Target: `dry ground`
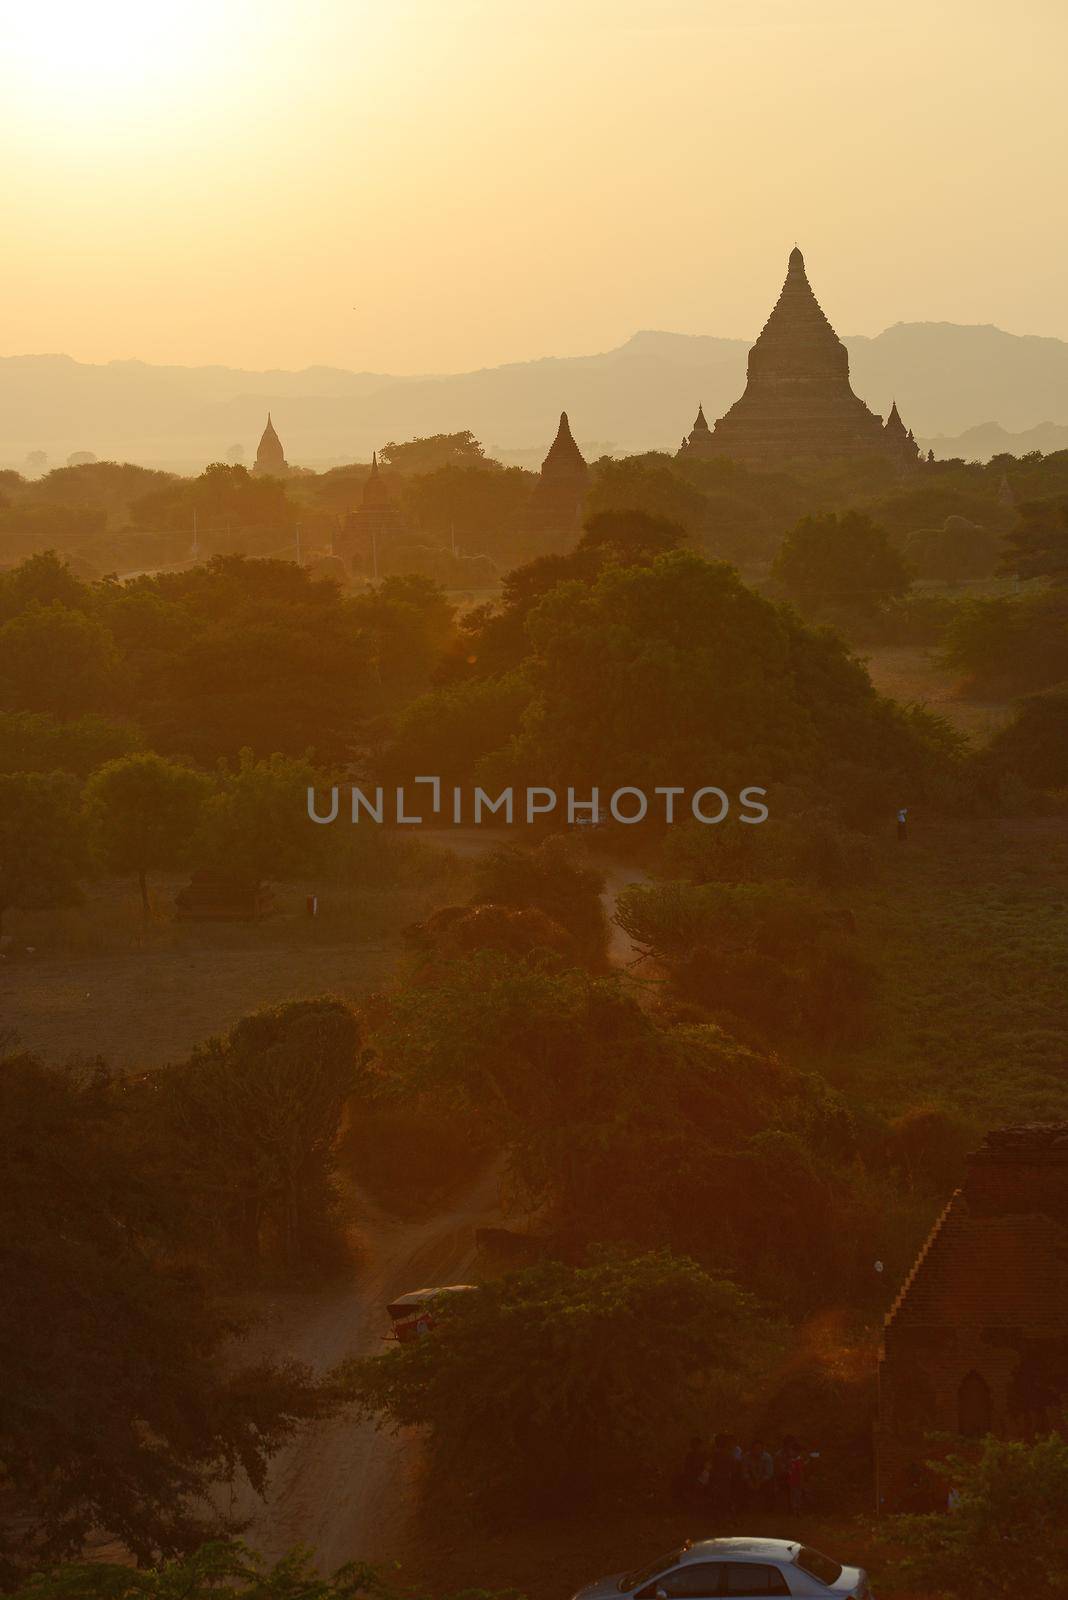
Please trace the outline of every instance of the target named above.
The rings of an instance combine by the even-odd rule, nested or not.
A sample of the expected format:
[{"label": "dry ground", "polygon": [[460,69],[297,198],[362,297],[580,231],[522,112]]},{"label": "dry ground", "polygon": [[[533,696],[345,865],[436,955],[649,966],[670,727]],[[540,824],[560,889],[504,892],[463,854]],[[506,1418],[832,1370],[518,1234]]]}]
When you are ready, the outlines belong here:
[{"label": "dry ground", "polygon": [[1011,719],[1013,709],[1011,701],[974,699],[962,696],[956,676],[938,661],[936,648],[920,645],[864,647],[857,652],[864,659],[873,682],[880,692],[904,704],[917,703],[943,717],[975,746],[982,746]]},{"label": "dry ground", "polygon": [[0,1030],[16,1032],[19,1045],[57,1061],[102,1055],[119,1070],[156,1066],[186,1054],[194,1044],[258,1007],[325,992],[356,1001],[391,978],[403,950],[402,930],[445,893],[410,887],[364,890],[320,887],[320,916],[312,921],[304,910],[309,884],[276,887],[276,913],[261,923],[177,923],[171,913],[172,896],[184,878],[155,885],[154,916],[145,924],[132,883],[108,878],[90,885],[85,904],[70,910],[9,915],[6,926],[20,952],[0,964]]}]

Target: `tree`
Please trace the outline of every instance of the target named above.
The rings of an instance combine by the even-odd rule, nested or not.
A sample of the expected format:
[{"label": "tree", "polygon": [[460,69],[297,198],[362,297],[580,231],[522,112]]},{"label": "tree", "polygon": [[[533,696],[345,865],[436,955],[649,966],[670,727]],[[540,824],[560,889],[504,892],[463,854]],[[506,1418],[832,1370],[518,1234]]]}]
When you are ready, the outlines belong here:
[{"label": "tree", "polygon": [[0,712],[0,772],[68,772],[84,777],[104,762],[139,748],[144,742],[139,729],[129,723],[114,721],[93,712],[75,720],[63,721],[47,713]]},{"label": "tree", "polygon": [[[358,1562],[348,1563],[329,1577],[319,1575],[313,1554],[298,1547],[273,1564],[240,1543],[218,1541],[187,1555],[144,1570],[100,1562],[80,1563],[37,1574],[15,1593],[13,1600],[402,1600],[377,1568]],[[442,1600],[521,1600],[513,1591],[467,1590]],[[417,1600],[415,1596],[404,1593],[403,1600]]]},{"label": "tree", "polygon": [[112,636],[99,619],[56,601],[44,606],[35,600],[0,627],[0,686],[5,689],[12,708],[70,717],[105,708],[115,695],[118,658]]},{"label": "tree", "polygon": [[1044,789],[1062,789],[1068,787],[1068,692],[1051,692],[1024,699],[1013,721],[996,733],[983,755],[983,765],[988,764],[998,771],[1018,775],[1027,784]]},{"label": "tree", "polygon": [[276,1252],[290,1273],[323,1249],[331,1212],[335,1141],[345,1100],[356,1087],[360,1059],[358,1026],[352,1012],[339,1001],[323,998],[291,1002],[244,1017],[224,1037],[211,1039],[187,1062],[154,1075],[147,1098],[161,1139],[174,1139],[173,1164],[206,1229],[221,1231],[225,1245],[244,1266]]},{"label": "tree", "polygon": [[786,535],[771,571],[790,597],[808,612],[832,609],[864,613],[873,612],[909,588],[910,576],[907,566],[883,530],[862,513],[853,511],[805,517]]},{"label": "tree", "polygon": [[307,791],[322,784],[322,777],[309,761],[277,754],[260,761],[247,749],[241,750],[236,769],[220,771],[216,790],[207,798],[204,815],[193,847],[197,861],[252,880],[298,878],[318,870],[334,850],[334,843],[323,830],[310,825],[307,814]]},{"label": "tree", "polygon": [[268,1459],[302,1420],[326,1414],[335,1402],[333,1392],[295,1364],[242,1363],[234,1341],[243,1329],[206,1289],[172,1175],[161,1168],[155,1148],[140,1148],[129,1116],[130,1084],[113,1083],[102,1069],[77,1076],[50,1070],[29,1055],[0,1062],[0,1119],[6,1133],[0,1153],[0,1341],[6,1377],[0,1402],[0,1451],[10,1515],[0,1530],[0,1554],[11,1571],[81,1554],[91,1530],[120,1541],[141,1561],[193,1548],[234,1524],[215,1509],[210,1491],[242,1469],[259,1493],[264,1487]]},{"label": "tree", "polygon": [[894,1534],[909,1553],[903,1565],[905,1576],[960,1600],[997,1600],[1016,1591],[1038,1600],[1063,1600],[1068,1562],[1068,1442],[1056,1432],[1030,1443],[986,1437],[976,1457],[953,1456],[931,1466],[960,1497],[953,1512],[896,1518]]},{"label": "tree", "polygon": [[631,884],[619,896],[617,920],[633,941],[665,965],[681,997],[708,1008],[713,1015],[752,1025],[769,1038],[798,1037],[822,1044],[864,1034],[877,986],[876,968],[857,950],[855,934],[843,927],[836,906],[822,904],[811,892],[782,884],[672,883]]},{"label": "tree", "polygon": [[504,844],[476,864],[473,904],[492,904],[522,908],[537,908],[571,934],[583,959],[595,967],[604,964],[608,932],[601,896],[604,886],[603,874],[580,861],[566,839],[551,837],[531,851]]},{"label": "tree", "polygon": [[399,472],[413,475],[430,473],[449,466],[497,467],[497,463],[486,462],[483,447],[469,429],[457,433],[420,437],[401,444],[391,440],[377,452],[381,460]]},{"label": "tree", "polygon": [[1056,496],[1047,499],[1027,502],[1020,507],[1018,525],[1008,534],[1001,563],[1001,571],[1024,578],[1046,577],[1057,586],[1068,585],[1068,497]]},{"label": "tree", "polygon": [[649,1463],[662,1455],[664,1434],[688,1422],[701,1385],[729,1385],[743,1366],[752,1331],[748,1302],[734,1285],[664,1251],[631,1259],[609,1258],[579,1269],[551,1262],[486,1283],[435,1308],[434,1333],[341,1370],[342,1387],[367,1411],[379,1413],[392,1427],[427,1426],[435,1463],[442,1474],[458,1474],[483,1499],[567,1503],[628,1480],[648,1482]]},{"label": "tree", "polygon": [[92,601],[91,590],[72,573],[67,562],[51,550],[33,555],[7,572],[0,574],[0,620],[7,620],[25,610],[34,603],[44,606],[59,604],[72,610],[89,611]]},{"label": "tree", "polygon": [[78,897],[78,881],[87,867],[77,781],[63,773],[10,773],[0,773],[0,934],[5,912],[10,909],[43,909],[75,902]]},{"label": "tree", "polygon": [[933,723],[921,723],[877,695],[866,672],[836,635],[807,628],[796,616],[745,587],[732,568],[673,549],[644,564],[606,565],[592,580],[559,582],[531,608],[525,620],[526,678],[533,693],[519,729],[508,745],[482,761],[476,775],[480,784],[547,784],[587,794],[594,785],[606,796],[619,786],[638,786],[651,796],[658,785],[675,785],[694,792],[713,781],[727,792],[818,775],[831,788],[840,815],[855,804],[884,803],[886,786],[899,777],[917,795],[928,773],[947,767]]},{"label": "tree", "polygon": [[107,763],[94,773],[85,788],[85,811],[91,839],[99,858],[107,869],[121,875],[136,874],[144,913],[147,917],[150,909],[147,881],[148,872],[178,867],[202,817],[208,783],[203,776],[150,752],[130,754]]}]

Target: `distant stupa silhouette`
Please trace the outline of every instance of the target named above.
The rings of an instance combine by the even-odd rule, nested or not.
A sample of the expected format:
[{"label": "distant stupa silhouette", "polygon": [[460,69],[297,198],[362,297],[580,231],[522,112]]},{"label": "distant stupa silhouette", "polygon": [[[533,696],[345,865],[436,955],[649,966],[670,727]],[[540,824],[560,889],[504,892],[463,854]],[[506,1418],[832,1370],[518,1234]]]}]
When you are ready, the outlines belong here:
[{"label": "distant stupa silhouette", "polygon": [[808,280],[802,252],[796,245],[790,253],[787,274],[780,296],[748,356],[746,391],[709,431],[702,412],[679,452],[680,456],[729,457],[754,466],[776,466],[791,461],[814,461],[887,455],[904,467],[916,462],[919,448],[905,429],[895,403],[886,425],[856,396],[850,387],[848,353],[817,301]]},{"label": "distant stupa silhouette", "polygon": [[253,472],[258,475],[286,476],[289,470],[281,442],[274,428],[269,411],[266,424],[258,446]]},{"label": "distant stupa silhouette", "polygon": [[567,412],[561,412],[557,433],[543,462],[539,478],[533,490],[526,514],[528,525],[544,529],[564,531],[579,525],[588,487],[589,468],[571,433]]}]

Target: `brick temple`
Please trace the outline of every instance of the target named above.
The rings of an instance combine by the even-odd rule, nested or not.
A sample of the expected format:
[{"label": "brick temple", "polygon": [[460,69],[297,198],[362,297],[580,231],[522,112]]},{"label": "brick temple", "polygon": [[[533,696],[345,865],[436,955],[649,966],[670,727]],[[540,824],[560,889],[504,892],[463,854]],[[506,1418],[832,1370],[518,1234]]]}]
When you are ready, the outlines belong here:
[{"label": "brick temple", "polygon": [[334,535],[331,553],[344,560],[349,569],[358,574],[378,578],[383,556],[389,554],[391,544],[408,529],[405,518],[395,503],[374,452],[370,472],[363,486],[360,507],[348,512]]},{"label": "brick temple", "polygon": [[523,521],[530,528],[563,532],[579,528],[589,484],[589,468],[571,433],[567,412],[562,411],[556,436],[543,462],[538,480],[533,489]]},{"label": "brick temple", "polygon": [[920,453],[910,430],[906,429],[894,405],[886,424],[855,395],[850,385],[848,353],[821,308],[808,281],[802,252],[796,246],[790,254],[787,275],[778,300],[749,354],[744,395],[709,429],[702,407],[679,452],[680,457],[707,458],[728,457],[756,467],[777,467],[793,462],[821,462],[847,458],[890,457],[903,471],[916,464]]},{"label": "brick temple", "polygon": [[[967,1177],[935,1224],[885,1321],[876,1421],[877,1503],[880,1510],[921,1509],[939,1493],[922,1463],[991,1433],[1003,1438],[1030,1438],[1053,1427],[1068,1401],[1068,1122],[1006,1128],[989,1133],[982,1147],[968,1158]],[[930,1440],[935,1434],[950,1435],[950,1444]]]}]

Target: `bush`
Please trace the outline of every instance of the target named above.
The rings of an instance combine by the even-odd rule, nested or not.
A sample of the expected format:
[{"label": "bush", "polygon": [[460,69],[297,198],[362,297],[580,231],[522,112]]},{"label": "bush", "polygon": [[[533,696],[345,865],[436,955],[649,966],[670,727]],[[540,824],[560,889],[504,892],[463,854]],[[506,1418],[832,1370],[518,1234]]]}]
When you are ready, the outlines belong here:
[{"label": "bush", "polygon": [[936,1587],[940,1594],[966,1600],[1001,1600],[1008,1594],[1026,1594],[1030,1600],[1062,1600],[1068,1592],[1068,1442],[1056,1432],[1030,1443],[986,1438],[977,1457],[954,1456],[931,1467],[960,1497],[952,1512],[896,1518],[894,1532],[910,1553],[903,1565],[908,1580]]},{"label": "bush", "polygon": [[729,1385],[738,1378],[755,1335],[748,1301],[731,1283],[711,1276],[692,1262],[663,1251],[630,1259],[609,1257],[581,1269],[550,1262],[490,1282],[436,1307],[434,1333],[342,1370],[347,1393],[394,1428],[418,1425],[429,1428],[432,1457],[442,1480],[453,1474],[484,1501],[564,1505],[626,1482],[645,1484],[666,1430],[687,1424],[702,1385]]}]

